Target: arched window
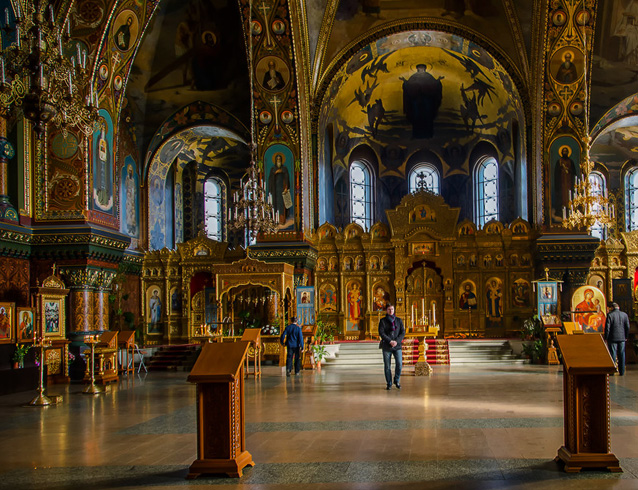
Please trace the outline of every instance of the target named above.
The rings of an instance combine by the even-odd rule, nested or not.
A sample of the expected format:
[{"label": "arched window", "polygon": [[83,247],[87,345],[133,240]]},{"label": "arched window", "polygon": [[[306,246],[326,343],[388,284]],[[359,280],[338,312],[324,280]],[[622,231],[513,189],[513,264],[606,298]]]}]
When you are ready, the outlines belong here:
[{"label": "arched window", "polygon": [[208,177],[204,184],[204,200],[205,228],[207,236],[214,240],[223,241],[225,220],[224,219],[225,195],[225,185],[218,177]]},{"label": "arched window", "polygon": [[498,165],[496,161],[493,157],[487,157],[480,161],[476,168],[475,175],[475,182],[476,224],[480,229],[488,222],[493,219],[499,220],[499,210],[498,201],[499,193],[498,170]]},{"label": "arched window", "polygon": [[[589,175],[589,181],[591,185],[591,195],[605,195],[606,184],[605,177],[600,172],[592,171]],[[602,240],[605,238],[605,229],[599,221],[596,221],[590,231],[591,235]],[[593,204],[592,210],[594,214],[600,213],[602,210],[599,204]]]},{"label": "arched window", "polygon": [[351,164],[350,171],[350,200],[351,220],[361,225],[365,230],[369,230],[372,225],[372,182],[371,173],[368,167],[359,161],[356,161]]},{"label": "arched window", "polygon": [[422,163],[413,167],[409,176],[409,191],[413,193],[426,190],[435,194],[440,194],[440,179],[438,171],[432,164]]},{"label": "arched window", "polygon": [[627,231],[638,230],[638,168],[631,168],[625,175],[625,203],[626,225]]}]

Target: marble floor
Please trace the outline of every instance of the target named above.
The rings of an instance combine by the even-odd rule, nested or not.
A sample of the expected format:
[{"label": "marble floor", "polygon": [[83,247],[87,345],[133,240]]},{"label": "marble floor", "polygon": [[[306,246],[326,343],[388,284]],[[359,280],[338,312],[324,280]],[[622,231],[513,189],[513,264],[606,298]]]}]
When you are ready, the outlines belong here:
[{"label": "marble floor", "polygon": [[107,394],[93,397],[81,394],[82,385],[54,386],[48,392],[65,396],[61,404],[46,408],[24,407],[35,393],[28,392],[0,397],[0,489],[112,489],[198,487],[265,489],[368,489],[372,488],[485,489],[535,489],[541,486],[554,489],[638,489],[638,367],[630,366],[625,377],[611,377],[611,446],[625,472],[585,471],[580,474],[566,474],[552,461],[563,441],[562,375],[561,367],[492,365],[481,367],[435,367],[432,377],[403,376],[401,390],[386,391],[382,370],[366,371],[324,369],[321,373],[303,372],[300,376],[287,378],[281,367],[266,366],[261,379],[246,380],[246,446],[257,465],[246,469],[240,480],[213,475],[185,481],[189,465],[196,457],[195,418],[195,387],[186,382],[186,373],[151,373],[122,381]]}]

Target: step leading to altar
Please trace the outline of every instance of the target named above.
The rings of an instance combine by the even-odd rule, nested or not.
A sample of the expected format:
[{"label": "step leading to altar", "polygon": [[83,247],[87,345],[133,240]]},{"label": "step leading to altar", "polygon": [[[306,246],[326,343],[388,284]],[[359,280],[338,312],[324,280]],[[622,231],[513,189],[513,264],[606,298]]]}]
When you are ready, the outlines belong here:
[{"label": "step leading to altar", "polygon": [[464,364],[487,363],[497,363],[520,364],[526,363],[526,360],[517,358],[512,351],[512,347],[507,339],[474,339],[470,340],[448,340],[450,365]]},{"label": "step leading to altar", "polygon": [[[378,341],[358,341],[356,342],[345,342],[337,343],[338,349],[335,356],[325,360],[324,366],[331,368],[366,367],[378,367],[383,368],[383,360]],[[447,341],[442,339],[429,339],[426,341],[428,348],[426,352],[426,357],[429,364],[449,364],[449,357],[447,351]],[[404,366],[409,368],[415,364],[418,358],[418,345],[415,339],[406,339],[403,344],[403,358]]]}]

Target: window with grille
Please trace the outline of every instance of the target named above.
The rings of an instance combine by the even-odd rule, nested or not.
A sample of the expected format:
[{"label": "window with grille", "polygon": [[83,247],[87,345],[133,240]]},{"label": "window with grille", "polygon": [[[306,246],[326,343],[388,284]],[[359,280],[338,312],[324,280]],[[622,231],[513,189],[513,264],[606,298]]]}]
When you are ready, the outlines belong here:
[{"label": "window with grille", "polygon": [[478,227],[481,228],[492,219],[499,220],[499,207],[498,203],[499,193],[498,170],[498,165],[496,161],[493,157],[486,157],[478,165],[475,172],[475,184],[476,222]]},{"label": "window with grille", "polygon": [[627,231],[638,230],[638,168],[631,168],[625,175],[625,205],[626,225]]},{"label": "window with grille", "polygon": [[[596,171],[594,171],[589,174],[589,181],[591,185],[591,195],[605,195],[606,183],[604,175]],[[596,221],[590,230],[591,235],[600,239],[606,238],[605,234],[606,230],[599,221]],[[593,213],[596,214],[602,212],[601,206],[595,203],[592,209]]]},{"label": "window with grille", "polygon": [[365,164],[356,161],[351,164],[350,171],[350,202],[351,220],[361,225],[364,230],[369,230],[372,225],[372,190],[371,173],[369,169]]},{"label": "window with grille", "polygon": [[438,171],[432,164],[422,163],[415,166],[411,171],[409,177],[409,189],[411,193],[420,192],[418,191],[426,190],[435,194],[440,194],[440,179]]},{"label": "window with grille", "polygon": [[205,228],[207,236],[214,240],[223,241],[225,220],[224,212],[225,204],[225,186],[223,182],[216,177],[208,177],[204,184],[204,194]]}]

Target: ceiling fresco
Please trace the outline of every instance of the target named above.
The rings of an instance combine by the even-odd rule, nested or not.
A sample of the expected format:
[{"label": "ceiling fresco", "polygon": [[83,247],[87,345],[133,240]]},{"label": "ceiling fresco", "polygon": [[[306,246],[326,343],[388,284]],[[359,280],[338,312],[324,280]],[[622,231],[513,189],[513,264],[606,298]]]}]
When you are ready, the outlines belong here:
[{"label": "ceiling fresco", "polygon": [[501,162],[515,159],[516,127],[525,127],[520,98],[508,74],[485,50],[457,36],[433,31],[419,31],[396,34],[379,40],[360,51],[338,71],[323,102],[320,117],[320,132],[332,124],[335,138],[333,164],[347,166],[349,152],[362,142],[370,145],[381,157],[384,167],[381,174],[404,176],[406,159],[416,151],[426,149],[436,153],[443,163],[444,175],[468,174],[468,154],[478,141],[490,141],[500,153]]},{"label": "ceiling fresco", "polygon": [[239,11],[235,3],[227,0],[194,0],[187,2],[180,0],[163,0],[143,40],[132,68],[127,93],[134,119],[139,131],[138,139],[144,149],[155,132],[168,117],[182,107],[200,99],[219,106],[238,117],[247,126],[249,115],[249,94],[248,74]]},{"label": "ceiling fresco", "polygon": [[309,47],[310,55],[310,60],[311,66],[314,61],[321,27],[326,6],[328,4],[328,0],[306,0],[306,8],[308,28]]},{"label": "ceiling fresco", "polygon": [[[175,161],[182,168],[191,161],[196,161],[209,168],[223,168],[231,180],[239,179],[245,173],[249,156],[248,150],[244,141],[232,134],[227,134],[219,128],[202,126],[186,129],[176,134],[164,142],[159,148],[149,169],[149,182],[158,177],[162,183],[166,178],[167,173]],[[222,133],[225,136],[217,136]],[[246,162],[244,165],[238,162]]]},{"label": "ceiling fresco", "polygon": [[609,0],[604,2],[599,2],[599,10],[597,14],[596,31],[593,49],[592,73],[591,82],[591,121],[593,126],[608,110],[627,97],[638,92],[638,0]]},{"label": "ceiling fresco", "polygon": [[[500,0],[465,1],[433,0],[339,0],[339,4],[326,47],[322,68],[323,71],[340,51],[348,45],[351,41],[377,27],[395,21],[423,18],[438,19],[463,26],[487,36],[505,52],[521,68],[527,64],[512,35],[511,28],[506,28],[511,24]],[[518,22],[513,27],[518,30]],[[528,4],[529,0],[522,2]]]},{"label": "ceiling fresco", "polygon": [[611,182],[620,182],[620,173],[624,164],[629,160],[638,161],[638,116],[629,116],[615,122],[604,128],[594,141],[590,153],[593,160],[604,165],[608,169]]}]

